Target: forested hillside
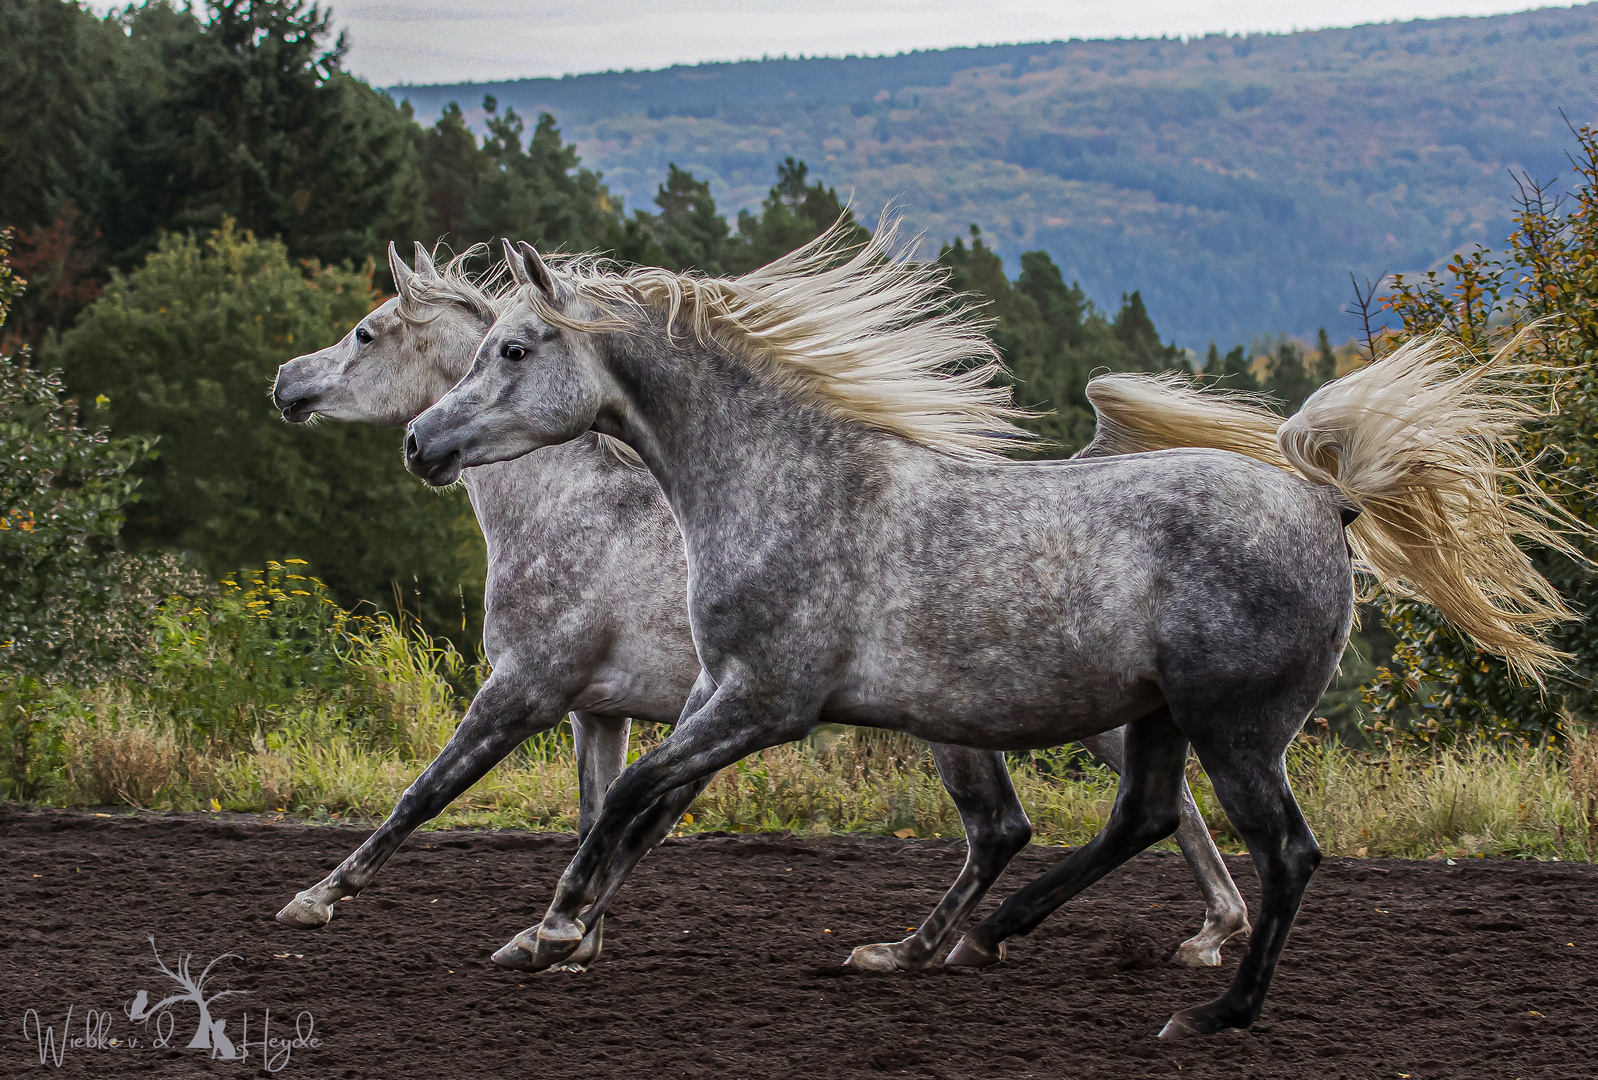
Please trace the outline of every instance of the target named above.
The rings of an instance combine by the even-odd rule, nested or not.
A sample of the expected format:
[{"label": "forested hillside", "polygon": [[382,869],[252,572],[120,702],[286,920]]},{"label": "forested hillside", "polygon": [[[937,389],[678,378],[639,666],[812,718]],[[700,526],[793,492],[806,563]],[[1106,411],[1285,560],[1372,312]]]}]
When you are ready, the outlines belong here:
[{"label": "forested hillside", "polygon": [[480,130],[484,94],[528,117],[546,109],[628,207],[647,207],[670,163],[709,180],[722,206],[751,208],[765,195],[773,164],[790,154],[807,161],[814,177],[844,193],[866,221],[892,198],[937,247],[977,225],[1015,273],[1023,251],[1042,248],[1101,305],[1137,289],[1164,332],[1194,350],[1217,338],[1223,349],[1265,329],[1308,335],[1327,325],[1340,340],[1354,331],[1338,308],[1350,296],[1348,272],[1367,276],[1429,268],[1470,243],[1499,244],[1512,228],[1512,168],[1545,180],[1564,176],[1572,140],[1560,110],[1577,124],[1598,119],[1598,13],[1591,5],[1489,18],[1422,21],[1282,35],[1171,40],[1090,41],[950,50],[874,59],[773,60],[477,85],[394,88],[429,123],[453,100]]}]

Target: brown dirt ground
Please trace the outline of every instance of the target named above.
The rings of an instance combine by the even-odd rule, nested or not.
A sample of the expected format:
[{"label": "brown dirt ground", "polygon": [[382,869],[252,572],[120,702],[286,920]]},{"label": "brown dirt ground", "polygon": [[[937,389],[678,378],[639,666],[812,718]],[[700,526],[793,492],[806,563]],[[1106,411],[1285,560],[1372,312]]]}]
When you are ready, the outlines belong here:
[{"label": "brown dirt ground", "polygon": [[[1008,962],[980,973],[845,974],[839,965],[853,944],[897,938],[933,905],[964,855],[960,842],[752,835],[671,840],[647,859],[616,902],[602,962],[586,975],[520,975],[492,967],[489,954],[540,914],[575,842],[564,834],[441,832],[414,837],[361,899],[341,904],[327,929],[296,933],[272,922],[277,907],[336,864],[366,833],[233,816],[108,816],[1,806],[0,1076],[263,1076],[258,1048],[241,1068],[183,1048],[196,1012],[179,1005],[172,1049],[66,1047],[60,1066],[40,1066],[35,1038],[21,1036],[27,1008],[56,1028],[70,1005],[79,1039],[86,1008],[110,1012],[106,1037],[149,1036],[122,1011],[136,990],[171,992],[155,970],[146,936],[153,933],[169,965],[192,950],[196,969],[230,951],[206,988],[250,991],[215,1006],[234,1038],[246,1011],[257,1039],[262,1011],[272,1009],[275,1036],[302,1009],[314,1016],[318,1046],[295,1049],[280,1077],[805,1078],[896,1076],[959,1078],[1062,1077],[1570,1078],[1598,1076],[1598,866],[1491,860],[1440,862],[1328,859],[1312,884],[1261,1021],[1250,1031],[1170,1045],[1153,1038],[1170,1012],[1214,997],[1236,966],[1237,947],[1221,971],[1173,968],[1162,957],[1200,922],[1202,907],[1183,860],[1172,854],[1141,855],[1013,945]],[[1021,855],[996,891],[1001,896],[1061,857],[1062,850],[1035,846]],[[1231,865],[1252,906],[1257,884],[1244,859]]]}]

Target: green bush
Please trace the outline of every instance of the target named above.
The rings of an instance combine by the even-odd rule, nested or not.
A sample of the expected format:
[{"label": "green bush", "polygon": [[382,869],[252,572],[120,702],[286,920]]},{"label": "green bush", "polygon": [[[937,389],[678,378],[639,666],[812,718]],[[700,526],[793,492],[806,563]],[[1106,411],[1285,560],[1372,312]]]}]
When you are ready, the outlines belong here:
[{"label": "green bush", "polygon": [[[173,598],[157,613],[148,679],[129,685],[128,708],[158,724],[181,743],[212,748],[247,748],[263,740],[270,743],[310,722],[330,726],[367,744],[407,750],[419,723],[447,716],[452,727],[467,699],[456,687],[472,688],[473,678],[460,654],[446,643],[436,643],[413,622],[408,628],[386,614],[353,612],[340,607],[324,584],[307,574],[302,560],[268,563],[265,570],[243,570],[221,581],[218,594],[196,600]],[[436,740],[430,730],[421,740],[431,746]]]},{"label": "green bush", "polygon": [[[76,422],[77,402],[65,398],[59,373],[31,367],[26,345],[16,357],[0,356],[0,671],[46,677],[67,665],[77,668],[98,662],[115,662],[117,635],[100,620],[118,583],[113,554],[124,511],[137,485],[129,469],[150,455],[148,439],[110,439],[104,429],[85,429]],[[0,294],[0,325],[23,284],[4,262],[9,250],[10,233],[0,233],[0,257],[4,286]]]},{"label": "green bush", "polygon": [[123,537],[136,550],[182,550],[212,575],[289,556],[308,560],[345,606],[361,600],[390,607],[398,585],[420,595],[413,605],[431,626],[461,626],[467,596],[480,605],[470,544],[480,544],[463,493],[433,494],[399,468],[399,432],[352,423],[291,427],[278,418],[265,394],[280,363],[336,342],[377,300],[367,272],[291,262],[284,246],[225,225],[203,241],[170,235],[133,274],[115,276],[106,291],[48,353],[83,398],[107,399],[100,415],[115,435],[158,440],[157,455],[137,461],[141,500],[130,509]]}]

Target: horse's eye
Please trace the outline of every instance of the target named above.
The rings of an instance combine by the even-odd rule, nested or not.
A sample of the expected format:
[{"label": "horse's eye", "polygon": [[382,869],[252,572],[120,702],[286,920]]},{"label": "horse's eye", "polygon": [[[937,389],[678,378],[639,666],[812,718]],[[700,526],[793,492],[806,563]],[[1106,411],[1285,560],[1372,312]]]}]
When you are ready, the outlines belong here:
[{"label": "horse's eye", "polygon": [[363,345],[369,343],[373,340],[373,336],[365,327],[359,327],[356,331],[355,336],[357,341]]},{"label": "horse's eye", "polygon": [[512,344],[504,347],[501,354],[508,360],[513,361],[519,361],[525,358],[526,354],[526,350],[521,346]]}]

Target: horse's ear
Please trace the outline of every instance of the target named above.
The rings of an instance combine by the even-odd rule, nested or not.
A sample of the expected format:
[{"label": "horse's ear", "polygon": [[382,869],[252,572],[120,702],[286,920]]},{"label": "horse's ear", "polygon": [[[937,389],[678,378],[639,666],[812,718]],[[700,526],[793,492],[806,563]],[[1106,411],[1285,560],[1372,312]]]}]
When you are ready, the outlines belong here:
[{"label": "horse's ear", "polygon": [[514,282],[519,286],[524,286],[533,284],[526,264],[508,239],[502,239],[504,257]]},{"label": "horse's ear", "polygon": [[434,278],[438,277],[438,272],[431,254],[420,242],[414,242],[415,254],[415,269],[418,274]]},{"label": "horse's ear", "polygon": [[395,244],[391,242],[388,247],[388,260],[392,275],[397,289],[402,296],[408,296],[412,293],[415,274],[410,267],[405,264],[399,255]]},{"label": "horse's ear", "polygon": [[526,270],[531,282],[552,299],[556,296],[555,282],[551,271],[531,244],[524,241],[518,243],[517,248],[523,260]]}]

